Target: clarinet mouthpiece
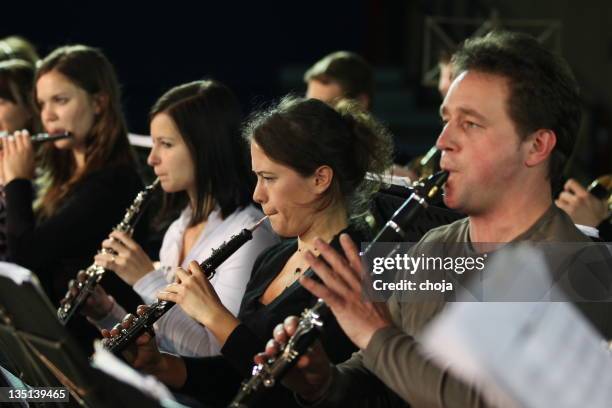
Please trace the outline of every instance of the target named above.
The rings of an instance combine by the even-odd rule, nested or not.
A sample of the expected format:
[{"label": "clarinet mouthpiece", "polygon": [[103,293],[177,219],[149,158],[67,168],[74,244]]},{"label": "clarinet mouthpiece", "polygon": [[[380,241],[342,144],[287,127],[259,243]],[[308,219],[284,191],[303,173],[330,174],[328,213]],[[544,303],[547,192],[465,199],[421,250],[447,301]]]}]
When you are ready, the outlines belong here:
[{"label": "clarinet mouthpiece", "polygon": [[441,171],[434,174],[428,178],[425,182],[425,195],[430,199],[437,195],[439,191],[447,180],[449,175],[448,171]]}]

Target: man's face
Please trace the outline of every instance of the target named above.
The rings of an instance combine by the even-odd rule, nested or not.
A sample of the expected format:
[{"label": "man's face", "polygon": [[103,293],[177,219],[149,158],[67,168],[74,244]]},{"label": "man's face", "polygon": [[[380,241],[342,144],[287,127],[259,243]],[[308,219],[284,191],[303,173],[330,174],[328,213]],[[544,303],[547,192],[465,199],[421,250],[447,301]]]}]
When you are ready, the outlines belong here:
[{"label": "man's face", "polygon": [[513,187],[519,186],[526,170],[525,161],[528,150],[527,143],[521,141],[507,112],[509,92],[506,79],[500,76],[473,71],[466,71],[459,75],[453,82],[440,110],[445,125],[435,145],[442,151],[441,168],[448,171],[450,175],[445,187],[445,205],[469,215],[485,214],[503,203],[511,202],[512,198],[507,196],[513,191]]},{"label": "man's face", "polygon": [[312,98],[320,100],[328,104],[333,106],[340,99],[345,95],[341,87],[337,82],[333,81],[322,81],[315,79],[310,79],[307,84],[306,98]]}]

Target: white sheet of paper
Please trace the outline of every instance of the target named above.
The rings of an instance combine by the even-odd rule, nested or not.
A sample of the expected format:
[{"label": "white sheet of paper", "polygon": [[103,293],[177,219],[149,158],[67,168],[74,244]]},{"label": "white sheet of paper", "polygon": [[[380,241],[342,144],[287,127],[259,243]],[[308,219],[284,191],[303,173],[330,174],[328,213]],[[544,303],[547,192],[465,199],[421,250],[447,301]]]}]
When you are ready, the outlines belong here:
[{"label": "white sheet of paper", "polygon": [[[446,366],[459,377],[482,388],[485,396],[492,404],[504,407],[522,406],[532,408],[572,408],[576,407],[609,408],[612,404],[612,355],[605,346],[605,342],[570,302],[506,302],[488,303],[464,302],[451,304],[427,329],[422,336],[423,347],[431,353],[433,358]],[[491,260],[491,268],[497,267],[495,274],[507,274],[513,271],[504,270],[504,257],[509,256],[515,260],[520,259],[525,273],[542,274],[536,278],[542,283],[547,275],[544,261],[539,253],[528,247],[521,247],[502,254],[500,258]]]},{"label": "white sheet of paper", "polygon": [[123,362],[110,352],[103,347],[100,341],[94,342],[94,353],[92,359],[92,366],[119,380],[128,384],[151,396],[159,401],[175,401],[175,398],[165,385],[152,376],[142,374]]}]

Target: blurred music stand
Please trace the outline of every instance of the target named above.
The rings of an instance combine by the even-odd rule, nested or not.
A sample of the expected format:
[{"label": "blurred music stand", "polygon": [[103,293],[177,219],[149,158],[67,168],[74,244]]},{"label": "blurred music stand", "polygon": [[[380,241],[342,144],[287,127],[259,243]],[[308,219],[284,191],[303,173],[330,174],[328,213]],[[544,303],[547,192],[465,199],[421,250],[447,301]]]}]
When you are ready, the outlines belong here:
[{"label": "blurred music stand", "polygon": [[43,291],[36,276],[29,271],[15,264],[0,262],[0,343],[3,353],[18,370],[18,376],[30,386],[43,387],[67,387],[72,396],[71,405],[98,407],[119,406],[160,407],[156,401],[138,390],[111,377],[106,374],[91,367],[87,358],[74,340],[58,320],[53,307]]}]

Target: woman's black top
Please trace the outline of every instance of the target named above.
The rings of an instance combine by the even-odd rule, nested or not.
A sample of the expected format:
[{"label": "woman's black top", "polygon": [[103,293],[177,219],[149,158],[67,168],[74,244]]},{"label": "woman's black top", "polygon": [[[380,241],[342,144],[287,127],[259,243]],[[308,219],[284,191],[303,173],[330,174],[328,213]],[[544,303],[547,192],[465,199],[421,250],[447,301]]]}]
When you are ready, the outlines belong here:
[{"label": "woman's black top", "polygon": [[[75,278],[78,271],[91,265],[96,252],[101,248],[101,243],[122,219],[125,212],[143,186],[142,182],[134,166],[122,165],[102,169],[94,172],[84,178],[65,199],[53,216],[39,221],[32,208],[34,193],[32,181],[24,179],[16,179],[5,185],[7,222],[7,245],[9,261],[19,264],[36,273],[53,304],[59,306],[59,301],[66,293],[69,280]],[[133,310],[140,303],[138,295],[113,272],[104,274],[103,287],[121,304],[129,310]],[[77,339],[87,350],[91,349],[93,339],[100,336],[93,326],[87,323],[82,316],[75,317],[68,326]],[[147,230],[145,223],[139,225],[135,237],[137,241]]]},{"label": "woman's black top", "polygon": [[[290,315],[300,315],[305,308],[310,307],[317,301],[297,280],[268,305],[261,304],[260,299],[267,288],[297,249],[297,240],[288,240],[269,248],[260,255],[254,265],[253,272],[245,293],[238,316],[241,323],[230,335],[221,350],[222,356],[198,358],[184,358],[187,369],[187,383],[178,391],[197,399],[206,406],[226,406],[236,394],[242,380],[250,376],[253,365],[253,356],[264,350],[265,344],[271,337],[273,328]],[[338,363],[347,359],[356,348],[340,328],[334,317],[331,314],[325,323],[325,328],[321,337],[321,342],[332,362]],[[269,392],[260,402],[262,406],[273,403],[274,406],[287,406],[296,405],[291,392],[279,385]],[[348,233],[357,244],[365,240],[365,234],[353,226],[341,232]],[[337,235],[331,243],[333,248],[341,249]]]}]

